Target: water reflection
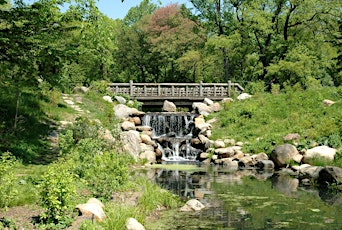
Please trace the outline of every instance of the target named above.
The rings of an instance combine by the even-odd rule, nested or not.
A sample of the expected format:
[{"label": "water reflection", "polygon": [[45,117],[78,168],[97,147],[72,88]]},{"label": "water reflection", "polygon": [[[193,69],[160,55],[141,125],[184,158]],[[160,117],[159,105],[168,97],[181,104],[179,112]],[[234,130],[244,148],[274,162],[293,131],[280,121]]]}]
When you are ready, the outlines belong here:
[{"label": "water reflection", "polygon": [[[318,190],[311,187],[299,187],[299,183],[298,179],[276,174],[272,171],[268,172],[248,170],[232,171],[218,167],[199,167],[195,170],[188,171],[176,170],[156,169],[152,180],[162,187],[171,191],[184,199],[196,198],[202,202],[206,207],[204,211],[193,213],[165,213],[164,217],[158,221],[158,228],[150,225],[148,229],[160,229],[160,225],[165,221],[165,225],[162,229],[274,229],[278,228],[283,229],[301,229],[305,228],[316,229],[340,229],[342,225],[341,214],[342,216],[342,198],[341,193],[332,193],[326,190]],[[167,222],[171,219],[174,221],[172,226]]]}]

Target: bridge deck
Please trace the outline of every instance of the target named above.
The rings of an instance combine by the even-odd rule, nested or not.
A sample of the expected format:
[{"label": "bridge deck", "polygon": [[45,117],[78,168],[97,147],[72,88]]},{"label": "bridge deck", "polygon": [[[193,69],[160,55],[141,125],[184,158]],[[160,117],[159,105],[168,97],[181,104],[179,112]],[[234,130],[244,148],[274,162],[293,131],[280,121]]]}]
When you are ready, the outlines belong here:
[{"label": "bridge deck", "polygon": [[200,101],[205,98],[209,98],[213,100],[221,100],[224,98],[230,97],[232,89],[233,90],[241,93],[244,89],[237,83],[230,83],[232,82],[224,83],[165,83],[133,83],[133,80],[128,83],[111,83],[109,86],[112,91],[116,94],[124,94],[128,95],[133,99],[146,103],[159,104],[160,101],[168,100],[175,101],[179,104],[186,104],[191,103],[195,101]]}]

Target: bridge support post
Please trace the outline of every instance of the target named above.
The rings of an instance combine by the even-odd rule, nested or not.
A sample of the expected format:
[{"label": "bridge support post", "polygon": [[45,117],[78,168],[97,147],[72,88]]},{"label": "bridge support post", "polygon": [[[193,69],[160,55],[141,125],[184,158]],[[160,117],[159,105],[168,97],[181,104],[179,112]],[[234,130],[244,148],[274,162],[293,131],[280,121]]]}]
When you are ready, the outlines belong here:
[{"label": "bridge support post", "polygon": [[229,79],[228,84],[228,97],[231,97],[231,82]]},{"label": "bridge support post", "polygon": [[203,95],[203,85],[202,87],[203,82],[201,80],[200,82],[199,89],[199,93],[202,98]]},{"label": "bridge support post", "polygon": [[130,87],[130,97],[132,97],[134,92],[133,85],[133,80],[131,80],[129,81]]}]

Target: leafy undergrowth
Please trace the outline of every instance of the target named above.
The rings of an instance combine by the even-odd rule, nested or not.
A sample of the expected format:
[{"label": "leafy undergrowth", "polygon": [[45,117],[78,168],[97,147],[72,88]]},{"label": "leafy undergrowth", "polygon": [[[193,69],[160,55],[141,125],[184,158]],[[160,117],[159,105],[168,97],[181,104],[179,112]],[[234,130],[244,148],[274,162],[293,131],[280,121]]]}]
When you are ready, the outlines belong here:
[{"label": "leafy undergrowth", "polygon": [[[338,149],[342,148],[342,117],[341,113],[342,109],[342,89],[330,87],[329,88],[317,87],[319,88],[304,90],[286,88],[286,93],[282,92],[274,94],[268,93],[257,93],[250,99],[224,104],[224,110],[210,116],[209,119],[215,116],[218,122],[214,123],[212,139],[220,139],[231,138],[246,143],[243,148],[245,152],[254,153],[264,152],[270,154],[275,146],[285,143],[283,137],[290,133],[297,133],[301,136],[297,144],[298,149],[310,148],[313,144],[326,145]],[[324,106],[322,102],[325,98],[337,102],[330,106]],[[342,162],[340,159],[338,165],[342,166]]]},{"label": "leafy undergrowth", "polygon": [[[76,215],[74,211],[76,204],[84,203],[91,197],[95,197],[101,200],[106,206],[107,219],[100,224],[85,223],[81,225],[83,229],[123,229],[127,217],[133,217],[144,223],[146,216],[158,207],[176,207],[179,203],[179,199],[148,181],[140,178],[131,178],[128,166],[134,164],[132,157],[124,151],[119,141],[120,128],[118,120],[114,116],[113,105],[103,100],[102,95],[95,90],[85,94],[79,95],[66,95],[53,91],[49,92],[48,99],[38,100],[41,111],[38,115],[30,114],[37,120],[33,125],[49,121],[46,128],[37,134],[33,133],[33,139],[46,142],[42,143],[48,151],[42,151],[41,147],[32,152],[24,151],[36,146],[33,141],[23,139],[26,146],[20,154],[16,152],[12,153],[13,148],[7,148],[8,152],[1,154],[3,158],[0,162],[0,190],[3,194],[0,200],[0,229],[10,225],[20,228],[30,225],[29,229],[37,228],[42,229],[63,229],[72,224]],[[126,207],[120,201],[112,200],[113,193],[126,193],[133,190],[138,190],[141,194],[136,207]],[[18,218],[12,211],[19,206],[28,208],[24,218]],[[59,136],[54,146],[47,143],[51,141],[46,137],[53,132]],[[21,127],[25,125],[26,133],[37,128],[23,123]],[[63,120],[70,125],[58,126]],[[64,100],[66,98],[74,102],[74,106]],[[30,216],[30,213],[35,213],[36,216]],[[26,158],[20,157],[27,154]],[[38,212],[32,212],[32,208]],[[4,212],[7,208],[10,212]],[[33,217],[35,221],[31,221]]]}]

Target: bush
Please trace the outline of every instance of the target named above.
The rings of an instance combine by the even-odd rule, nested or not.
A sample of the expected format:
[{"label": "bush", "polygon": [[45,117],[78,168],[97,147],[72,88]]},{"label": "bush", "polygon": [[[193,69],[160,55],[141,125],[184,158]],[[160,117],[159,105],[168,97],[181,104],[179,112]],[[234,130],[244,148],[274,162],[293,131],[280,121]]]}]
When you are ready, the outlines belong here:
[{"label": "bush", "polygon": [[71,223],[72,219],[72,213],[74,206],[75,208],[74,198],[76,194],[75,175],[71,172],[69,164],[64,160],[59,161],[59,162],[52,164],[48,167],[47,172],[43,175],[42,180],[38,186],[40,197],[41,205],[44,210],[44,212],[41,216],[42,223],[51,226],[58,226],[63,228]]},{"label": "bush", "polygon": [[84,176],[83,178],[87,181],[89,188],[92,192],[93,196],[107,200],[111,199],[113,192],[114,192],[125,187],[125,186],[128,181],[129,177],[128,167],[127,166],[129,162],[129,156],[117,154],[112,151],[106,151],[100,155],[96,155],[90,162],[82,162],[82,164],[87,165],[91,164],[91,167],[88,167],[84,172]]},{"label": "bush", "polygon": [[15,199],[18,192],[15,188],[16,178],[14,171],[14,168],[17,163],[16,158],[10,154],[12,153],[6,152],[0,156],[0,208],[5,208],[9,206],[14,200]]}]

